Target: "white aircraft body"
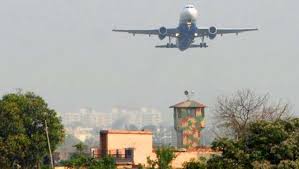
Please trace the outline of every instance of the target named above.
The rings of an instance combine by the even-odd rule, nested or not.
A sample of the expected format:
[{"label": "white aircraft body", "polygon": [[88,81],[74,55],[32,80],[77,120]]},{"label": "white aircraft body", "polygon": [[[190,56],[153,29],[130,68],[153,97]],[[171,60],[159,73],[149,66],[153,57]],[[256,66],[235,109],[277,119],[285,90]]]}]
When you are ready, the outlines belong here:
[{"label": "white aircraft body", "polygon": [[[151,36],[152,35],[157,35],[161,41],[166,37],[170,38],[169,39],[169,43],[165,45],[161,45],[155,46],[158,48],[177,48],[182,51],[183,51],[189,48],[205,48],[209,46],[205,42],[205,37],[206,37],[212,40],[218,35],[229,34],[238,34],[243,32],[252,31],[257,31],[257,28],[216,28],[215,26],[207,27],[197,27],[196,23],[198,12],[193,5],[186,5],[180,15],[179,24],[177,28],[167,28],[163,26],[158,29],[142,30],[125,30],[117,29],[111,30],[117,32],[126,32],[134,35],[137,34],[143,34]],[[201,38],[201,44],[194,44],[194,38]],[[171,43],[171,38],[176,38],[176,44]]]}]

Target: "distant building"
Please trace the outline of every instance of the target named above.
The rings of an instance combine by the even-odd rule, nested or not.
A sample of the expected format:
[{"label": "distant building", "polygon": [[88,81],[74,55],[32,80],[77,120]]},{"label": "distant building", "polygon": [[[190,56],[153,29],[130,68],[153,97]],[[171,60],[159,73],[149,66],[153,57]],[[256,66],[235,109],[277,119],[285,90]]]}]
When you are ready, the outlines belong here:
[{"label": "distant building", "polygon": [[100,114],[93,109],[91,108],[81,108],[80,111],[81,120],[81,124],[85,127],[94,127],[97,125],[97,121],[96,117]]},{"label": "distant building", "polygon": [[72,134],[78,139],[83,142],[92,137],[92,130],[94,129],[90,128],[83,128],[79,127],[74,129]]},{"label": "distant building", "polygon": [[161,112],[156,110],[157,109],[142,107],[143,108],[133,107],[120,106],[112,108],[112,116],[113,128],[121,129],[123,128],[127,125],[133,124],[134,125],[139,129],[143,128],[144,126],[151,125],[158,126],[161,122]]},{"label": "distant building", "polygon": [[177,135],[177,147],[180,148],[187,148],[187,149],[199,147],[200,145],[201,130],[205,127],[204,121],[205,113],[205,105],[196,101],[187,99],[189,100],[187,100],[177,104],[170,107],[174,109],[174,125]]},{"label": "distant building", "polygon": [[103,129],[108,129],[112,128],[112,115],[108,113],[100,113],[95,116],[96,123],[95,127]]},{"label": "distant building", "polygon": [[74,123],[82,121],[81,120],[81,118],[80,113],[70,112],[65,112],[67,113],[62,113],[61,115],[62,121],[64,125],[69,126]]},{"label": "distant building", "polygon": [[141,107],[142,117],[142,125],[145,126],[152,125],[156,126],[160,125],[161,121],[162,121],[161,118],[161,112],[158,111],[154,109],[142,108]]}]

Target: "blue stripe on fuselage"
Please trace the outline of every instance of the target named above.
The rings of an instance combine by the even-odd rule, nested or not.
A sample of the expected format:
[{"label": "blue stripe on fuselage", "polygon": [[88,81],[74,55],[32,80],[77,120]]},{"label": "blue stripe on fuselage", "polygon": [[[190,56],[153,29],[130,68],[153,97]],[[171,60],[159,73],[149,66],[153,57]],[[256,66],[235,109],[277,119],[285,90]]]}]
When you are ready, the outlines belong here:
[{"label": "blue stripe on fuselage", "polygon": [[180,24],[178,28],[180,36],[179,37],[177,40],[177,44],[178,48],[182,51],[188,49],[189,47],[192,43],[193,43],[195,32],[196,34],[198,29],[195,23],[192,23],[189,27],[187,23],[183,23],[185,24]]}]

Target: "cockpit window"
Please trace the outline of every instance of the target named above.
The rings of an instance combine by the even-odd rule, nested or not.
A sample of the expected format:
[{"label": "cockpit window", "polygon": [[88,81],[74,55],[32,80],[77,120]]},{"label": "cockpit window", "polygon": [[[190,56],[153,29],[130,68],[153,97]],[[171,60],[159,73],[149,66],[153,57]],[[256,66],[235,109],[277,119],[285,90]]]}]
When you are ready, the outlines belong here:
[{"label": "cockpit window", "polygon": [[186,6],[186,8],[195,8],[192,6]]}]

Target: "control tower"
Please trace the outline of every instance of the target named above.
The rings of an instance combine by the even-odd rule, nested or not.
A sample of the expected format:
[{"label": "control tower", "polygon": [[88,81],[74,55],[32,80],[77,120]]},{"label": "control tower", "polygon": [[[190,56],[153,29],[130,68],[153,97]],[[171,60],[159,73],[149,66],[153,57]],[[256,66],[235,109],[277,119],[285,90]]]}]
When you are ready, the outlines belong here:
[{"label": "control tower", "polygon": [[192,100],[189,92],[185,90],[185,95],[186,95],[188,99],[182,102],[181,102],[169,107],[174,109],[174,126],[176,131],[177,137],[177,148],[183,148],[190,149],[195,148],[200,146],[200,143],[201,131],[205,126],[204,120],[205,114],[205,110],[206,106],[203,104],[199,102]]}]

